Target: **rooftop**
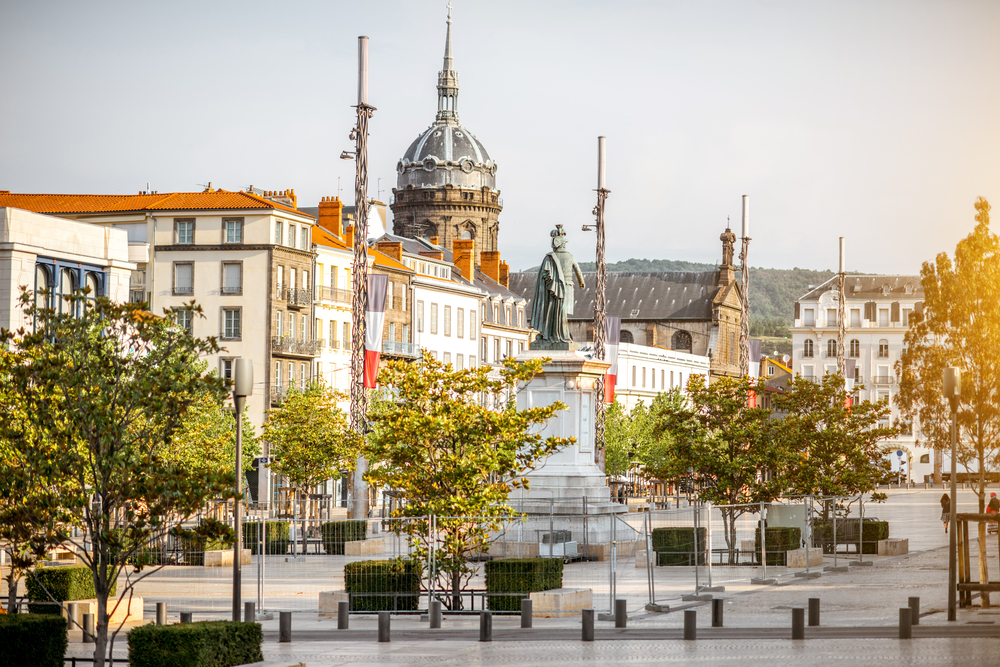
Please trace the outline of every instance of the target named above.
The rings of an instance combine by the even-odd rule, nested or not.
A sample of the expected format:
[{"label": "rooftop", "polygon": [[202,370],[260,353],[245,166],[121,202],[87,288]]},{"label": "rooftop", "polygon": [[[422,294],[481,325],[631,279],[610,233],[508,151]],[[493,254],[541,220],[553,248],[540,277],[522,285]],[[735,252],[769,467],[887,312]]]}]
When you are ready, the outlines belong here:
[{"label": "rooftop", "polygon": [[0,190],[0,207],[12,207],[51,215],[140,212],[149,211],[256,210],[278,210],[291,212],[308,217],[315,217],[296,209],[250,192],[216,189],[199,192],[159,193],[143,193],[132,195],[58,194],[40,194],[16,193]]}]

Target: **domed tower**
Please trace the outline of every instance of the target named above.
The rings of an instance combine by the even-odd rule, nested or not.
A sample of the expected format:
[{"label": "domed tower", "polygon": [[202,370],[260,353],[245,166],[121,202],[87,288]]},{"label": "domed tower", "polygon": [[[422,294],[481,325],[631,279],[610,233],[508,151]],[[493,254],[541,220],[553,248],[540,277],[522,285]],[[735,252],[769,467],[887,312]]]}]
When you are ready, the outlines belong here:
[{"label": "domed tower", "polygon": [[440,245],[450,250],[454,239],[473,239],[475,263],[480,267],[482,251],[497,251],[498,219],[502,207],[495,181],[497,166],[478,139],[458,121],[458,73],[453,68],[451,33],[451,10],[449,6],[443,68],[438,77],[438,109],[434,123],[414,140],[397,164],[397,186],[393,190],[393,228],[396,235],[408,237],[438,237]]}]

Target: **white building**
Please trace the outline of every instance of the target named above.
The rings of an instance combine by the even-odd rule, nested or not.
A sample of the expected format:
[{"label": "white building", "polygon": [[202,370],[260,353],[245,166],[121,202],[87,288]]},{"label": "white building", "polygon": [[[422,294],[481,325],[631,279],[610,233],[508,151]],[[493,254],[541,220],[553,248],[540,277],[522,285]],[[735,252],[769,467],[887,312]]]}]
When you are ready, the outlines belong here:
[{"label": "white building", "polygon": [[688,381],[692,375],[702,375],[709,378],[711,361],[709,357],[657,347],[626,343],[620,343],[618,349],[618,374],[615,389],[616,400],[628,411],[641,401],[648,407],[657,394],[677,388],[684,392]]},{"label": "white building", "polygon": [[[350,393],[350,379],[352,315],[352,282],[353,250],[346,245],[343,239],[320,227],[314,227],[313,232],[313,248],[316,253],[314,304],[314,332],[319,344],[319,355],[315,361],[315,377],[322,378],[328,386],[342,392],[348,397]],[[349,404],[349,399],[341,406],[346,409]]]},{"label": "white building", "polygon": [[[922,312],[924,298],[919,276],[848,275],[845,284],[845,313],[847,321],[845,344],[845,359],[854,365],[853,374],[849,374],[848,380],[854,380],[856,400],[885,400],[891,407],[890,424],[900,419],[894,398],[899,386],[894,364],[900,359],[911,313]],[[819,379],[827,373],[837,373],[838,321],[839,302],[838,281],[836,277],[812,289],[795,303],[794,325],[791,329],[793,346],[792,365],[794,373],[808,379]],[[885,444],[894,451],[903,450],[903,460],[912,462],[911,480],[923,481],[925,476],[934,474],[934,450],[916,445],[916,425],[906,424],[904,432],[896,439]],[[898,469],[899,459],[894,453],[891,457],[894,469]]]}]

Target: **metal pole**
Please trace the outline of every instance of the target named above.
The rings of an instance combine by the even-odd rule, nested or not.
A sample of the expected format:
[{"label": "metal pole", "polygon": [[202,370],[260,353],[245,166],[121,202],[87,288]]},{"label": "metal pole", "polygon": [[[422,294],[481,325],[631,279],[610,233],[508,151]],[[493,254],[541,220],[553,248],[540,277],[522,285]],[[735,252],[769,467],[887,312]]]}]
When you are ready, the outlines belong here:
[{"label": "metal pole", "polygon": [[246,397],[253,394],[253,367],[251,359],[239,358],[234,362],[233,381],[233,394],[235,411],[236,433],[235,444],[234,525],[235,541],[233,549],[233,576],[232,621],[241,621],[241,558],[243,537],[242,529],[242,419]]},{"label": "metal pole", "polygon": [[766,536],[766,526],[765,509],[766,511],[765,503],[761,502],[761,525],[760,529],[761,533],[761,559],[763,570],[762,580],[767,580]]},{"label": "metal pole", "polygon": [[708,588],[713,588],[712,577],[712,521],[711,512],[712,506],[711,502],[706,502],[705,506],[707,515],[707,535],[706,544],[708,556]]},{"label": "metal pole", "polygon": [[616,595],[616,522],[616,516],[612,513],[610,516],[611,524],[611,538],[610,561],[610,606],[609,613],[614,614],[614,602]]},{"label": "metal pole", "polygon": [[700,588],[698,564],[699,562],[698,540],[699,516],[699,509],[697,505],[693,509],[693,519],[694,523],[693,536],[694,565],[695,583],[695,594],[698,594]]},{"label": "metal pole", "polygon": [[845,261],[845,238],[841,236],[839,240],[840,246],[839,273],[838,274],[838,335],[837,364],[838,372],[845,381],[845,389],[847,380],[846,375],[845,347],[846,331],[846,303],[845,284],[846,280]]},{"label": "metal pole", "polygon": [[[610,192],[605,186],[605,155],[606,137],[598,136],[599,162],[597,196],[597,203],[593,211],[596,224],[592,227],[584,224],[583,231],[596,230],[596,260],[595,264],[596,274],[594,320],[594,343],[595,359],[606,360],[606,282],[607,270],[605,256],[605,203]],[[603,471],[605,467],[605,425],[606,405],[604,401],[604,384],[607,376],[603,374],[598,380],[596,388],[597,400],[595,404],[595,461]]]},{"label": "metal pole", "polygon": [[957,455],[957,406],[953,406],[951,416],[951,456],[950,493],[951,497],[949,523],[949,562],[948,621],[957,621],[956,593],[957,587],[957,539],[956,535],[957,525]]},{"label": "metal pole", "polygon": [[810,532],[810,514],[812,495],[803,498],[804,506],[804,531],[805,547],[806,573],[808,574],[810,570],[810,549],[811,545]]},{"label": "metal pole", "polygon": [[749,278],[748,249],[750,240],[749,231],[749,195],[743,195],[743,206],[742,247],[740,256],[741,266],[741,314],[739,356],[741,376],[749,376],[750,370],[749,347]]},{"label": "metal pole", "polygon": [[834,562],[835,571],[838,563],[837,546],[837,498],[834,496],[833,507],[833,540]]},{"label": "metal pole", "polygon": [[646,564],[648,580],[649,598],[650,604],[655,604],[655,593],[654,574],[652,560],[651,527],[651,510],[648,506],[644,520],[644,542],[646,546]]}]

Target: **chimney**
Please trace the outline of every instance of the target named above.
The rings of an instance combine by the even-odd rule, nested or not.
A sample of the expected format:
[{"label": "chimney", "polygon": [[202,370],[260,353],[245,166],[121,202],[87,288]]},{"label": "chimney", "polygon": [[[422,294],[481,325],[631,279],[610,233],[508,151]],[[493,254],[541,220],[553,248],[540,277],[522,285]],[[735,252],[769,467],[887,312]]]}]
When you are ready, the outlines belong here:
[{"label": "chimney", "polygon": [[431,244],[436,246],[439,245],[439,237],[437,236],[432,236],[428,238]]},{"label": "chimney", "polygon": [[473,254],[475,241],[472,239],[454,239],[452,243],[453,261],[456,266],[461,272],[463,277],[470,281],[474,280],[473,267]]},{"label": "chimney", "polygon": [[345,244],[349,247],[353,249],[354,245],[354,240],[355,228],[353,224],[347,225],[345,236]]},{"label": "chimney", "polygon": [[317,225],[331,232],[338,238],[343,238],[343,202],[336,197],[322,197],[318,208]]},{"label": "chimney", "polygon": [[402,242],[379,241],[377,245],[377,249],[384,254],[394,259],[398,262],[402,263]]},{"label": "chimney", "polygon": [[482,272],[495,282],[500,283],[499,269],[500,263],[500,255],[499,251],[485,251],[481,253],[480,263]]},{"label": "chimney", "polygon": [[422,251],[419,253],[421,257],[422,256],[438,260],[443,260],[443,251]]},{"label": "chimney", "polygon": [[509,264],[505,261],[500,261],[499,278],[499,283],[504,287],[509,289]]}]

